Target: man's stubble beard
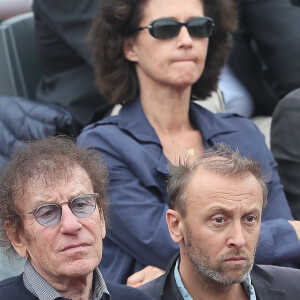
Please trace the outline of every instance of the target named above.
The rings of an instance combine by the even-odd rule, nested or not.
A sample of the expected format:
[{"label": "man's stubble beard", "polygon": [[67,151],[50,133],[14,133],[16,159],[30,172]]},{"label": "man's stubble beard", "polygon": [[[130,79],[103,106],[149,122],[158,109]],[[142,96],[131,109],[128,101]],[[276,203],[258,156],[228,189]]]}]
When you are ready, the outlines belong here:
[{"label": "man's stubble beard", "polygon": [[[243,282],[250,273],[252,269],[254,261],[255,249],[253,255],[251,256],[243,250],[237,249],[232,250],[218,258],[215,264],[210,264],[210,257],[207,251],[202,248],[193,246],[192,240],[193,240],[189,227],[186,223],[186,235],[185,244],[188,257],[191,263],[196,274],[201,280],[208,281],[213,281],[213,282],[228,286],[234,284]],[[247,260],[247,264],[243,266],[235,265],[224,265],[224,260],[234,256],[244,256]],[[232,271],[235,273],[231,275]]]}]

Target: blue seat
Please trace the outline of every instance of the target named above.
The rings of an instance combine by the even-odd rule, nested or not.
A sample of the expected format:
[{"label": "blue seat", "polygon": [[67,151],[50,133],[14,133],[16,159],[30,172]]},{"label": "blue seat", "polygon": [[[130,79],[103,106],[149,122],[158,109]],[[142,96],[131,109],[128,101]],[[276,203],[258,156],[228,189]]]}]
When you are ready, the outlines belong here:
[{"label": "blue seat", "polygon": [[22,14],[8,19],[0,23],[0,95],[13,96],[18,96],[34,100],[36,87],[37,84],[42,75],[42,70],[36,48],[34,15],[31,11],[30,13]]}]

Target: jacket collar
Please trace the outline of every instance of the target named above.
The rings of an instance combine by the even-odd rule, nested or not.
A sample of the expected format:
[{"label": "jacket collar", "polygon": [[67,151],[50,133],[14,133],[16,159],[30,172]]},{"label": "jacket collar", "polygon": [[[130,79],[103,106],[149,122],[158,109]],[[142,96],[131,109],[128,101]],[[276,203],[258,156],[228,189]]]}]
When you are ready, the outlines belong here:
[{"label": "jacket collar", "polygon": [[166,271],[163,277],[160,294],[161,299],[166,300],[181,300],[183,299],[175,280],[174,271],[177,259],[181,256],[179,251],[170,261],[166,269]]},{"label": "jacket collar", "polygon": [[119,114],[118,120],[118,124],[119,128],[128,132],[132,135],[138,140],[144,142],[152,142],[156,143],[160,145],[159,139],[154,129],[150,124],[147,119],[145,115],[140,102],[138,98],[125,104],[122,108]]},{"label": "jacket collar", "polygon": [[257,299],[263,299],[282,300],[286,299],[285,292],[284,290],[276,289],[276,287],[273,287],[273,279],[274,277],[269,273],[260,267],[256,265],[254,265],[251,274],[252,285],[254,286]]},{"label": "jacket collar", "polygon": [[[144,142],[152,142],[161,145],[158,137],[155,131],[146,118],[139,99],[135,99],[135,100],[127,103],[123,106],[119,114],[118,121],[118,126],[132,135],[137,139]],[[213,138],[220,135],[237,131],[238,130],[225,119],[231,114],[215,114],[195,103],[191,102],[189,113],[192,121],[197,129],[199,129],[203,137],[204,146],[212,146]],[[220,116],[222,117],[215,117]]]},{"label": "jacket collar", "polygon": [[[145,115],[140,102],[138,98],[123,105],[123,106],[119,113],[117,120],[119,128],[126,132],[134,138],[142,143],[153,143],[161,148],[161,155],[155,168],[161,173],[167,175],[169,174],[168,167],[168,163],[167,159],[163,153],[160,141],[154,129],[148,121]],[[195,103],[191,102],[189,113],[192,121],[197,129],[199,129],[202,135],[205,148],[208,148],[212,146],[216,143],[222,141],[221,135],[237,131],[237,129],[226,120],[226,114],[221,115],[212,113],[199,105]],[[106,122],[105,120],[101,122]]]},{"label": "jacket collar", "polygon": [[190,109],[189,114],[190,112],[190,117],[196,128],[200,130],[203,140],[205,146],[212,146],[215,142],[219,142],[213,138],[220,136],[224,134],[236,132],[238,131],[236,127],[231,124],[228,120],[228,117],[232,116],[232,114],[224,113],[213,113],[199,105],[191,101]]},{"label": "jacket collar", "polygon": [[[260,267],[254,264],[253,269],[251,273],[251,277],[252,285],[254,286],[257,299],[262,300],[267,299],[278,300],[282,300],[286,299],[285,292],[284,290],[276,289],[273,285],[273,277],[271,274]],[[175,265],[180,253],[177,253],[170,261],[167,267],[161,283],[161,299],[165,299],[163,295],[164,295],[164,290],[168,294],[172,294],[175,299],[183,299],[179,297],[180,293],[177,287],[174,276],[174,269]]]}]

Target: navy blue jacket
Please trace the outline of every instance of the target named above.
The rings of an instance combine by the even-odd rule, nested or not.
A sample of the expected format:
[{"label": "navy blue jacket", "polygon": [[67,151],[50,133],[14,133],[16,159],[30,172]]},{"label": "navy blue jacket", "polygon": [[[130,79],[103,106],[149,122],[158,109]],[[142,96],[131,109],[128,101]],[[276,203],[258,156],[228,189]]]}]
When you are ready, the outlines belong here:
[{"label": "navy blue jacket", "polygon": [[[23,275],[21,275],[4,280],[0,282],[0,298],[4,300],[37,300],[38,298],[36,297],[26,289],[23,283]],[[151,297],[146,295],[139,290],[122,285],[108,282],[106,282],[107,288],[111,296],[111,300],[151,300]]]},{"label": "navy blue jacket", "polygon": [[[137,100],[124,105],[118,116],[110,117],[100,121],[85,128],[77,140],[80,145],[97,148],[104,154],[104,158],[108,166],[110,183],[108,196],[110,204],[110,228],[104,241],[103,258],[100,267],[102,274],[107,280],[124,283],[129,275],[148,265],[154,265],[160,268],[165,269],[170,259],[178,250],[178,245],[171,240],[166,222],[167,198],[166,182],[169,172],[167,168],[167,159],[164,154],[158,137],[153,128],[147,120],[142,109],[140,102]],[[223,142],[235,149],[238,148],[241,154],[247,157],[252,156],[262,164],[263,168],[272,175],[268,183],[269,188],[268,205],[263,213],[260,238],[256,256],[257,263],[293,266],[300,260],[300,244],[293,228],[287,220],[292,220],[292,215],[279,180],[276,164],[271,153],[265,144],[264,137],[254,124],[247,119],[236,115],[222,114],[214,114],[196,104],[192,103],[190,107],[190,117],[195,125],[201,132],[206,149],[219,142]]]},{"label": "navy blue jacket", "polygon": [[74,137],[78,135],[79,131],[77,124],[70,112],[56,105],[48,104],[42,104],[38,102],[25,99],[19,97],[1,96],[0,99],[0,168],[3,166],[15,149],[23,145],[25,141],[31,141],[40,139],[49,136],[54,136],[60,134],[66,134]]}]

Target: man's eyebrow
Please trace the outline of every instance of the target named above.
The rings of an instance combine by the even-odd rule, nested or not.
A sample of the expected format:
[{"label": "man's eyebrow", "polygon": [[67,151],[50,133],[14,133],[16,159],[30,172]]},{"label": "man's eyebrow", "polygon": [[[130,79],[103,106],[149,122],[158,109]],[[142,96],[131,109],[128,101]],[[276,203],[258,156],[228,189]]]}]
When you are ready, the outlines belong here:
[{"label": "man's eyebrow", "polygon": [[56,199],[51,199],[47,200],[37,200],[37,201],[33,203],[33,209],[37,208],[44,205],[50,204],[54,204],[58,203],[54,200]]},{"label": "man's eyebrow", "polygon": [[229,212],[233,210],[234,209],[230,209],[227,207],[220,206],[217,206],[209,208],[209,211],[214,212]]},{"label": "man's eyebrow", "polygon": [[[56,198],[48,198],[50,199],[43,198],[45,199],[37,200],[34,203],[34,209],[40,206],[48,204],[58,204],[61,202],[58,202]],[[81,192],[77,192],[69,195],[66,201],[69,201],[83,194],[88,194],[86,193]]]}]

